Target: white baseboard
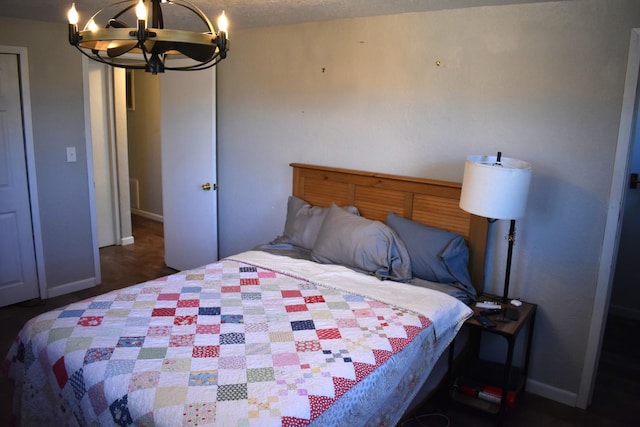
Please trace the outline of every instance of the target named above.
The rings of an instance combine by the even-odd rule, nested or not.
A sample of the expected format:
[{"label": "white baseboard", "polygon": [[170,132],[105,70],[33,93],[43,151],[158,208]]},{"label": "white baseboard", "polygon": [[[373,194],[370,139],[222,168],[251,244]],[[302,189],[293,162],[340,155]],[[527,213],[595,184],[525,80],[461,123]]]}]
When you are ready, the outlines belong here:
[{"label": "white baseboard", "polygon": [[163,221],[163,217],[164,216],[153,213],[138,209],[131,208],[131,213],[135,215],[141,216],[152,220],[157,221],[162,223]]},{"label": "white baseboard", "polygon": [[98,280],[94,277],[85,279],[78,281],[64,284],[53,287],[47,289],[47,298],[51,298],[77,291],[83,290],[98,285]]},{"label": "white baseboard", "polygon": [[640,310],[637,308],[632,308],[616,305],[611,304],[609,308],[609,314],[630,319],[636,320],[640,320]]},{"label": "white baseboard", "polygon": [[573,407],[577,407],[577,393],[571,392],[548,385],[534,380],[528,379],[526,385],[526,391],[551,400]]},{"label": "white baseboard", "polygon": [[127,237],[123,237],[120,244],[123,246],[130,245],[134,243],[134,238],[133,236],[129,236]]}]

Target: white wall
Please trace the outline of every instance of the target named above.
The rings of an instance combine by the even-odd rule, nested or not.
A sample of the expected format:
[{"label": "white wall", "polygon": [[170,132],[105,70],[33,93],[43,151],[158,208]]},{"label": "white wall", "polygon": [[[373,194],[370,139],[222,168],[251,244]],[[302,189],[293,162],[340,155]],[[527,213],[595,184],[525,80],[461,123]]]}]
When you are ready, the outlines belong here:
[{"label": "white wall", "polygon": [[[512,295],[539,304],[532,356],[531,390],[567,403],[574,403],[582,372],[609,195],[631,28],[640,27],[640,3],[633,0],[588,0],[581,1],[486,7],[304,24],[233,32],[229,57],[218,67],[220,256],[227,256],[271,239],[282,231],[287,197],[291,190],[291,161],[457,181],[461,181],[465,155],[502,153],[534,163],[534,172],[527,214],[519,223],[511,281]],[[504,223],[497,229],[495,261],[487,289],[497,291],[504,278]]]}]

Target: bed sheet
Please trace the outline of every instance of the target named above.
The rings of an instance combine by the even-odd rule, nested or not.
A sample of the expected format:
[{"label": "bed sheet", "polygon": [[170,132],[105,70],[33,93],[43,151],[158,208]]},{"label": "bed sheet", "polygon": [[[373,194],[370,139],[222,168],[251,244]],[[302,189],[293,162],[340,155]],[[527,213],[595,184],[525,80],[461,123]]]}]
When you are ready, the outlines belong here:
[{"label": "bed sheet", "polygon": [[402,284],[385,282],[338,266],[328,266],[252,250],[209,265],[82,301],[38,316],[26,324],[8,355],[10,377],[15,381],[14,406],[21,425],[205,425],[230,426],[394,425],[437,359],[471,311],[456,299],[430,290]]}]

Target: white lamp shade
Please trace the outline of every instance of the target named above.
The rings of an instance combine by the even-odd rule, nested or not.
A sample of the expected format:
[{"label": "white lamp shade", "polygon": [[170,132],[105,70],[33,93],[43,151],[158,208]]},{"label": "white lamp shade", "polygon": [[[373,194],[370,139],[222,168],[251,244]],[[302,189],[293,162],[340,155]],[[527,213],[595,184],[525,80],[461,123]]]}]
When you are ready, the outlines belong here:
[{"label": "white lamp shade", "polygon": [[474,155],[467,158],[465,165],[460,202],[460,207],[464,210],[473,214],[493,219],[517,219],[523,216],[525,210],[532,171],[532,165],[525,161],[505,157],[501,157],[501,165],[496,165],[497,157]]}]

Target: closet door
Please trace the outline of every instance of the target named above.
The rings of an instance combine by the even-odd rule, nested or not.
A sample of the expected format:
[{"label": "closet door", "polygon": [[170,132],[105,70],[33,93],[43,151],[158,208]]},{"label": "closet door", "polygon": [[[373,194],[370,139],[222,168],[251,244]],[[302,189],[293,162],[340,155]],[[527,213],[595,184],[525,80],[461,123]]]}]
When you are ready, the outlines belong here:
[{"label": "closet door", "polygon": [[23,130],[23,109],[20,90],[19,54],[0,53],[0,307],[39,297],[39,291],[30,200],[28,196],[30,192],[25,151],[25,136]]}]

